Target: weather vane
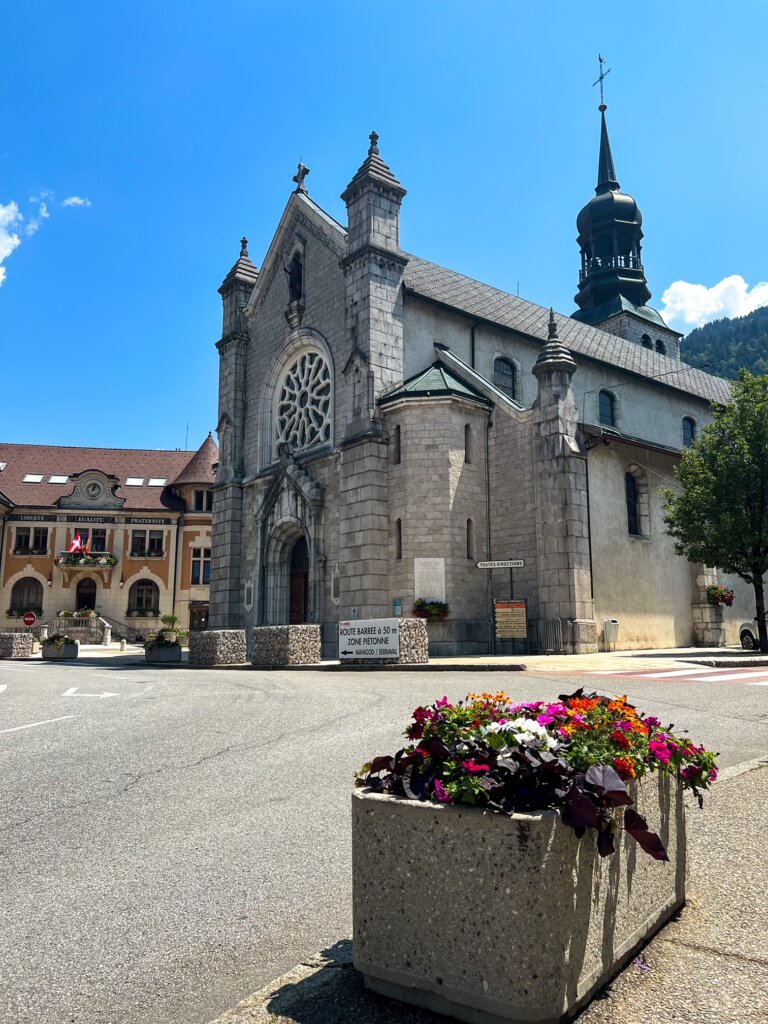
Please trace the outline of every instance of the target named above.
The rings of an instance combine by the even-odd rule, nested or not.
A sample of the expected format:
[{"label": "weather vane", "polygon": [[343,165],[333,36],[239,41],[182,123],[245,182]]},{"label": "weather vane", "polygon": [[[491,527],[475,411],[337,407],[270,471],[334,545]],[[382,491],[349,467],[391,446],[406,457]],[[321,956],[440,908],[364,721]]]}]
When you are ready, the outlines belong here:
[{"label": "weather vane", "polygon": [[600,88],[600,96],[601,106],[604,106],[604,87],[603,85],[605,77],[610,73],[611,69],[604,69],[605,60],[599,53],[598,57],[599,61],[599,69],[600,73],[598,79],[593,83],[593,87],[599,84]]}]

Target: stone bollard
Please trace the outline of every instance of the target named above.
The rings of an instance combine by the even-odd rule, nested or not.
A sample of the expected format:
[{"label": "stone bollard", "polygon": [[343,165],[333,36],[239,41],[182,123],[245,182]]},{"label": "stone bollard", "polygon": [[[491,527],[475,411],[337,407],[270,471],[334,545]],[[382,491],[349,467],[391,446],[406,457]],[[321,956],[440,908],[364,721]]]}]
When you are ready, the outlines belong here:
[{"label": "stone bollard", "polygon": [[106,626],[104,629],[102,644],[106,647],[109,647],[111,642],[111,626]]},{"label": "stone bollard", "polygon": [[123,652],[126,650],[126,641],[124,638],[120,640],[120,651]]}]

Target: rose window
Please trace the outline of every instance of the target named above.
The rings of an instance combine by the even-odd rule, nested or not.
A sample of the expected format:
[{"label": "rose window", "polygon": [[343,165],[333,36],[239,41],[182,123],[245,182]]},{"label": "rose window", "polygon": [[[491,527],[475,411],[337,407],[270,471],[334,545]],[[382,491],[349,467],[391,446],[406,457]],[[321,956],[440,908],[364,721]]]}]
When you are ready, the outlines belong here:
[{"label": "rose window", "polygon": [[331,384],[329,368],[319,352],[306,352],[301,355],[286,373],[280,389],[277,413],[277,441],[289,444],[293,450],[301,450],[330,441],[331,433],[330,414]]}]

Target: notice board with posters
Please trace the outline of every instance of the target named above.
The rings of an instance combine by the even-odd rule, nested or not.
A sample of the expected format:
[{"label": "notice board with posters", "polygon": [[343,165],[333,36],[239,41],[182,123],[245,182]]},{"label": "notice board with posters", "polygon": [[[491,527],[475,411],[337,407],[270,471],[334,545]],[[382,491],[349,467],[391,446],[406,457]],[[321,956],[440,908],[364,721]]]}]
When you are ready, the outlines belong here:
[{"label": "notice board with posters", "polygon": [[527,603],[525,599],[517,599],[515,600],[498,600],[494,601],[496,640],[527,640]]}]

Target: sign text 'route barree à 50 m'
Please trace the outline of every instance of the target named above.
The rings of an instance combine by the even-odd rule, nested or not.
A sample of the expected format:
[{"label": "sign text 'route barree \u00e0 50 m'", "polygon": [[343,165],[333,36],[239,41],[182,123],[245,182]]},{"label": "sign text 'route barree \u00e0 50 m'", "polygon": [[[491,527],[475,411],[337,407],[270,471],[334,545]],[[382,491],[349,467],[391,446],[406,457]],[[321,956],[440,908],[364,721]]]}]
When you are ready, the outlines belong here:
[{"label": "sign text 'route barree \u00e0 50 m'", "polygon": [[339,660],[351,659],[395,659],[399,657],[399,620],[395,618],[382,619],[343,621],[339,622]]}]

